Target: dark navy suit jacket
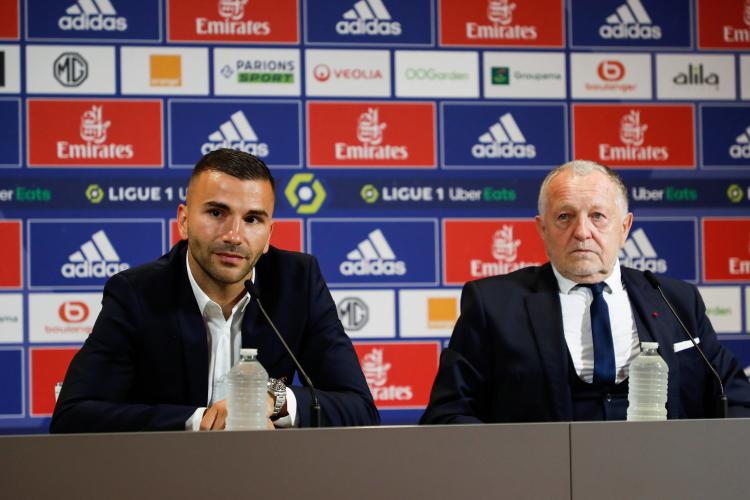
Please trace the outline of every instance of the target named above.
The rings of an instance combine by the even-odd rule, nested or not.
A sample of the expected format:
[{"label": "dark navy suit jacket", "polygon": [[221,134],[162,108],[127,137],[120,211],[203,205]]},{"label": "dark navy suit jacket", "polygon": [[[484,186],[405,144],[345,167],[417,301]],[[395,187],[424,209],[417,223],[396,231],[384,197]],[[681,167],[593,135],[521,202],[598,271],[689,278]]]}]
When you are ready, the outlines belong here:
[{"label": "dark navy suit jacket", "polygon": [[[430,401],[421,421],[426,424],[494,422],[573,421],[573,406],[569,381],[569,359],[563,328],[558,286],[550,263],[540,267],[528,267],[507,275],[467,282],[462,293],[461,313],[448,346],[442,353],[439,370],[432,389]],[[668,419],[713,417],[717,390],[713,377],[693,346],[675,353],[673,345],[688,339],[656,290],[646,280],[642,272],[622,267],[622,278],[631,303],[640,341],[659,342],[659,352],[669,366]],[[691,332],[700,338],[700,345],[721,376],[729,399],[731,416],[750,416],[750,385],[736,359],[719,344],[696,286],[661,276],[662,288]]]},{"label": "dark navy suit jacket", "polygon": [[[86,432],[160,430],[184,430],[186,421],[196,409],[207,405],[209,357],[206,328],[187,277],[186,266],[186,242],[180,242],[166,255],[155,262],[116,274],[105,285],[101,312],[89,337],[71,362],[51,423],[50,432]],[[256,264],[255,283],[262,303],[318,389],[324,424],[332,426],[373,425],[379,423],[379,416],[350,341],[337,317],[336,309],[314,256],[271,248]],[[259,310],[255,300],[247,304],[242,324],[242,346],[258,348],[260,361],[271,377],[293,379],[295,367]],[[298,403],[298,418],[301,426],[309,425],[311,395],[306,387],[292,387]]]}]

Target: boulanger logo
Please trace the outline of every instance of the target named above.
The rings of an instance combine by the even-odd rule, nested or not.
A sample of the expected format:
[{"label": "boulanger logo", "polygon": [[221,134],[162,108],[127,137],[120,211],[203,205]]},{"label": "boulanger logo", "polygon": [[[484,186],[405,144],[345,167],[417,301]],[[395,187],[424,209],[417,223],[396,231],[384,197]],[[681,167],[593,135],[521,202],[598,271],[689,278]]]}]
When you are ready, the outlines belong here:
[{"label": "boulanger logo", "polygon": [[614,39],[618,40],[627,39],[636,39],[657,40],[661,39],[662,35],[661,27],[653,24],[652,20],[640,0],[628,0],[616,9],[615,12],[608,16],[605,21],[606,24],[601,25],[599,29],[599,35],[605,39]]},{"label": "boulanger logo", "polygon": [[240,150],[254,155],[261,158],[267,157],[270,153],[268,144],[261,141],[254,130],[243,111],[240,110],[233,113],[229,119],[219,126],[219,129],[209,135],[208,141],[201,146],[201,153],[204,154],[222,148],[227,148]]},{"label": "boulanger logo", "polygon": [[79,0],[67,8],[64,16],[60,17],[58,21],[59,28],[66,31],[107,31],[112,32],[117,31],[121,32],[126,31],[128,27],[126,18],[117,15],[116,11],[110,0]]},{"label": "boulanger logo", "polygon": [[386,36],[397,36],[402,34],[402,28],[400,22],[393,20],[388,10],[382,0],[359,0],[354,3],[352,8],[343,13],[342,19],[336,23],[336,32],[342,35],[363,35]]},{"label": "boulanger logo", "polygon": [[61,272],[64,277],[69,279],[80,278],[107,278],[130,267],[128,263],[122,262],[117,252],[113,246],[104,230],[99,230],[92,235],[90,240],[81,245],[80,249],[70,255],[67,262],[61,268]]},{"label": "boulanger logo", "polygon": [[313,174],[309,173],[297,173],[291,179],[284,192],[286,197],[290,204],[298,213],[307,215],[316,213],[320,208],[325,200],[327,195],[325,190],[319,180],[315,179]]},{"label": "boulanger logo", "polygon": [[618,252],[618,257],[622,265],[643,271],[648,270],[658,273],[666,273],[668,270],[667,261],[659,257],[643,228],[637,228],[628,238],[625,243],[623,248]]},{"label": "boulanger logo", "polygon": [[217,12],[220,19],[210,19],[206,17],[199,17],[195,18],[195,30],[196,34],[204,36],[211,35],[211,36],[218,35],[225,36],[229,35],[240,36],[254,35],[259,36],[266,36],[271,34],[270,22],[266,21],[245,20],[245,8],[249,0],[218,0]]},{"label": "boulanger logo", "polygon": [[532,158],[536,157],[536,147],[532,144],[528,144],[524,135],[510,112],[502,115],[497,122],[490,126],[488,131],[480,136],[477,143],[472,146],[471,151],[472,155],[476,158]]},{"label": "boulanger logo", "polygon": [[634,110],[630,110],[627,114],[621,117],[620,124],[619,138],[623,145],[619,146],[607,144],[599,144],[599,152],[600,158],[604,161],[640,160],[655,161],[665,161],[669,159],[669,149],[665,146],[658,146],[644,145],[645,137],[648,125],[641,122],[640,115],[640,111]]},{"label": "boulanger logo", "polygon": [[367,238],[359,243],[356,248],[348,253],[345,261],[340,264],[339,271],[345,276],[401,276],[407,274],[406,262],[398,259],[384,235],[380,229],[376,229],[369,233]]},{"label": "boulanger logo", "polygon": [[103,200],[104,196],[104,190],[97,184],[92,184],[87,187],[85,194],[90,203],[95,204],[99,204]]},{"label": "boulanger logo", "polygon": [[65,301],[59,306],[58,311],[59,318],[64,322],[69,323],[80,323],[87,320],[90,313],[89,308],[85,302],[79,301]]},{"label": "boulanger logo", "polygon": [[387,123],[381,121],[379,117],[379,110],[376,106],[359,115],[357,122],[356,135],[361,144],[349,144],[342,142],[335,142],[335,159],[340,160],[361,160],[365,159],[386,160],[407,160],[409,156],[408,146],[404,145],[398,145],[382,144]]},{"label": "boulanger logo", "polygon": [[104,118],[104,105],[93,105],[91,109],[84,112],[81,117],[79,130],[81,139],[86,142],[76,144],[65,141],[56,141],[56,157],[61,160],[80,159],[131,159],[134,155],[134,146],[130,144],[120,144],[112,143],[106,144],[107,138],[107,131],[112,123]]},{"label": "boulanger logo", "polygon": [[729,151],[730,156],[734,159],[750,159],[750,125],[741,134],[736,137],[735,144],[730,146]]},{"label": "boulanger logo", "polygon": [[513,24],[513,12],[518,5],[507,0],[488,0],[486,10],[487,20],[492,24],[483,24],[471,21],[466,23],[466,37],[470,40],[534,40],[538,38],[537,26],[531,25]]},{"label": "boulanger logo", "polygon": [[620,61],[614,60],[604,60],[597,67],[597,74],[602,80],[610,82],[623,80],[626,72],[625,67]]},{"label": "boulanger logo", "polygon": [[56,80],[62,85],[66,87],[78,87],[88,78],[88,63],[85,58],[78,53],[74,52],[64,52],[53,62],[53,74]]},{"label": "boulanger logo", "polygon": [[358,331],[363,329],[367,324],[370,317],[369,308],[365,302],[358,297],[346,297],[338,301],[337,306],[338,317],[346,330],[351,331]]}]

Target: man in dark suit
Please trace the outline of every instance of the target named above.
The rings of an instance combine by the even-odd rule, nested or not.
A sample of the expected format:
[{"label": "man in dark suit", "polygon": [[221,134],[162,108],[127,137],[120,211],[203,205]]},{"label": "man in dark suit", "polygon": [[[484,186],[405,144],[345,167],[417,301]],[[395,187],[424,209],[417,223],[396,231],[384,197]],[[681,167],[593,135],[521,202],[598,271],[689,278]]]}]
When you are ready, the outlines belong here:
[{"label": "man in dark suit", "polygon": [[[607,167],[588,161],[573,161],[552,171],[545,179],[540,190],[536,224],[550,262],[542,266],[525,268],[509,274],[468,282],[462,291],[461,313],[448,347],[443,351],[429,404],[421,420],[422,424],[594,420],[622,420],[626,417],[629,363],[640,353],[640,341],[659,342],[659,352],[669,366],[667,414],[669,419],[714,417],[718,384],[660,296],[640,271],[620,267],[616,253],[624,245],[633,220],[627,208],[627,191],[619,176]],[[692,285],[662,277],[661,286],[721,377],[728,396],[731,416],[750,416],[750,385],[735,358],[719,344],[697,289]]]},{"label": "man in dark suit", "polygon": [[310,425],[310,392],[304,387],[284,386],[294,378],[295,366],[244,287],[245,280],[253,279],[262,303],[318,389],[324,424],[335,426],[378,424],[379,417],[350,340],[344,331],[316,260],[312,256],[270,248],[274,203],[274,180],[264,162],[246,153],[225,149],[206,154],[197,164],[190,179],[186,203],[178,208],[178,224],[183,241],[155,262],[116,274],[105,285],[101,312],[88,339],[70,364],[51,423],[51,432],[65,432],[224,429],[227,416],[227,373],[238,360],[240,347],[258,347],[259,360],[272,378],[267,402],[268,428]]}]

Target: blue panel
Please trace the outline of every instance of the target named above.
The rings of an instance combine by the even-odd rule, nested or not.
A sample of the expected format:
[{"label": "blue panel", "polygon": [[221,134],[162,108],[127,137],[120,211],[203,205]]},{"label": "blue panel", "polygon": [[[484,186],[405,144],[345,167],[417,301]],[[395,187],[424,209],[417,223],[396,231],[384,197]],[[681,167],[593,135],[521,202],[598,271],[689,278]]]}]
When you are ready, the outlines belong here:
[{"label": "blue panel", "polygon": [[102,287],[107,279],[121,270],[155,260],[163,253],[163,224],[159,222],[75,222],[71,221],[51,222],[32,221],[29,225],[30,257],[30,279],[32,287],[58,287],[62,288],[81,287]]},{"label": "blue panel", "polygon": [[301,167],[300,139],[300,120],[301,106],[299,102],[257,101],[207,101],[203,102],[174,100],[170,102],[170,121],[171,125],[170,156],[171,165],[188,167],[192,168],[198,158],[210,151],[226,147],[243,150],[261,158],[271,167],[296,167]]},{"label": "blue panel", "polygon": [[689,48],[691,44],[690,0],[571,0],[572,46],[611,47],[660,47]]},{"label": "blue panel", "polygon": [[310,253],[318,257],[324,275],[329,284],[365,284],[369,285],[392,284],[437,284],[436,257],[436,224],[432,221],[411,221],[407,219],[402,221],[387,220],[347,221],[314,220],[310,222]]},{"label": "blue panel", "polygon": [[[697,278],[696,222],[692,220],[645,220],[636,218],[627,240],[625,248],[620,252],[620,260],[623,265],[641,270],[650,270],[655,273],[664,274],[673,278],[696,282]],[[679,246],[674,244],[680,242]]]},{"label": "blue panel", "polygon": [[22,349],[14,349],[8,350],[0,349],[0,386],[0,415],[21,415],[23,411],[23,385],[22,362]]},{"label": "blue panel", "polygon": [[311,43],[372,44],[397,45],[404,44],[428,45],[432,43],[432,4],[429,0],[306,0],[306,25],[307,41]]},{"label": "blue panel", "polygon": [[21,161],[20,154],[20,108],[18,99],[0,99],[0,123],[2,123],[2,127],[0,127],[0,166],[20,166]]},{"label": "blue panel", "polygon": [[746,106],[739,107],[717,106],[703,105],[701,114],[703,165],[707,167],[716,166],[727,166],[748,168],[750,161],[750,107]]},{"label": "blue panel", "polygon": [[444,166],[455,166],[484,167],[508,167],[541,166],[552,168],[566,162],[566,135],[558,132],[565,129],[565,105],[539,105],[447,104],[443,107],[444,147]]},{"label": "blue panel", "polygon": [[[57,1],[51,6],[49,0],[27,0],[28,39],[50,39],[133,40],[160,40],[160,0],[116,0],[84,2],[94,7],[85,9],[77,0]],[[108,6],[112,7],[113,13]]]}]

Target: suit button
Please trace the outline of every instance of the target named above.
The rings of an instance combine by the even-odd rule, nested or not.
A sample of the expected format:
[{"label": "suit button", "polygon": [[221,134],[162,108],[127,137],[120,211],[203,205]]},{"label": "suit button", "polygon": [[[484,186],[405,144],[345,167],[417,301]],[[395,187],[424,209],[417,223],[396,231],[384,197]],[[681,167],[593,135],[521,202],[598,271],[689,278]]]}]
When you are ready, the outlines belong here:
[{"label": "suit button", "polygon": [[612,401],[612,397],[611,394],[606,394],[606,400],[608,403]]}]

